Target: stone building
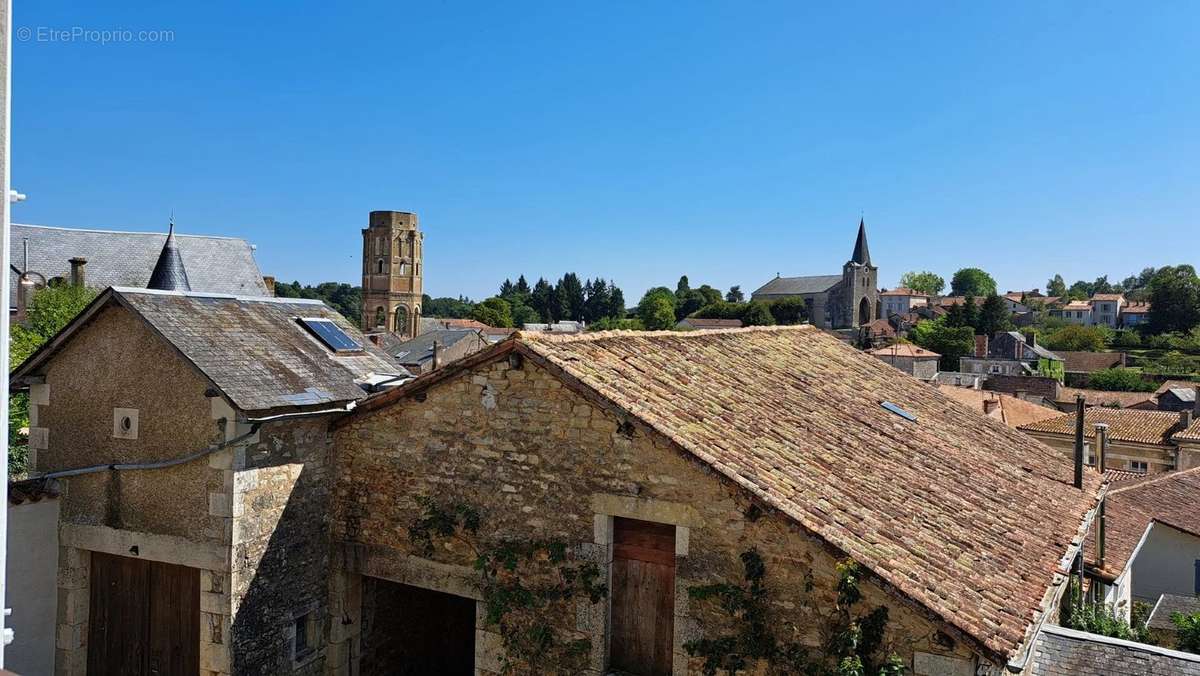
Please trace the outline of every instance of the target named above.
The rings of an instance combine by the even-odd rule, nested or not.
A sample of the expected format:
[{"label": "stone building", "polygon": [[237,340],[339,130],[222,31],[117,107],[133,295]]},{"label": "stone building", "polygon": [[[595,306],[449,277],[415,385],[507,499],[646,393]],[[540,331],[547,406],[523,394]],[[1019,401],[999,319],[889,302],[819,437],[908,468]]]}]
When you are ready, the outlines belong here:
[{"label": "stone building", "polygon": [[[1109,408],[1105,406],[1092,406],[1084,411],[1084,429],[1087,463],[1094,464],[1094,454],[1092,447],[1095,437],[1094,425],[1103,423],[1108,426],[1108,451],[1105,465],[1108,469],[1123,470],[1139,473],[1157,473],[1200,466],[1200,448],[1194,448],[1186,442],[1189,427],[1193,425],[1193,411],[1176,412]],[[1075,436],[1076,414],[1072,412],[1021,426],[1022,431],[1059,450],[1068,458],[1073,453]]]},{"label": "stone building", "polygon": [[903,343],[872,349],[868,353],[912,376],[925,381],[933,381],[938,373],[938,363],[941,355],[912,344]]},{"label": "stone building", "polygon": [[12,374],[12,387],[30,390],[30,473],[61,482],[58,536],[55,673],[323,674],[329,545],[327,524],[333,456],[327,431],[331,418],[367,396],[372,383],[394,379],[404,371],[320,301],[111,287]]},{"label": "stone building", "polygon": [[683,647],[689,640],[720,636],[730,621],[688,593],[694,585],[744,582],[741,556],[753,549],[766,565],[772,627],[787,640],[816,645],[820,640],[812,609],[832,608],[838,561],[849,557],[860,565],[865,608],[887,608],[886,646],[915,674],[1000,674],[1009,664],[1025,665],[1036,625],[1056,612],[1070,562],[1076,557],[1098,498],[1100,478],[1089,472],[1081,489],[1071,486],[1072,465],[1063,456],[998,422],[971,412],[930,387],[810,326],[667,333],[522,334],[366,401],[335,423],[336,471],[328,658],[332,674],[382,673],[379,662],[404,658],[413,667],[453,664],[465,673],[496,674],[503,668],[503,631],[489,621],[474,561],[480,552],[452,538],[425,551],[410,531],[431,503],[473,506],[478,538],[495,543],[549,539],[600,570],[609,594],[594,604],[585,598],[554,621],[571,637],[585,640],[580,673],[694,674],[702,667]]},{"label": "stone building", "polygon": [[860,220],[856,242],[850,260],[846,262],[840,275],[789,277],[776,277],[752,293],[752,300],[767,301],[798,296],[804,299],[810,323],[820,328],[843,329],[857,329],[880,317],[880,305],[878,287],[878,268],[871,263],[864,222]]},{"label": "stone building", "polygon": [[371,211],[368,228],[362,230],[363,243],[362,266],[362,331],[391,331],[406,339],[419,335],[423,292],[422,275],[423,236],[418,227],[418,218],[415,213],[392,211]]}]

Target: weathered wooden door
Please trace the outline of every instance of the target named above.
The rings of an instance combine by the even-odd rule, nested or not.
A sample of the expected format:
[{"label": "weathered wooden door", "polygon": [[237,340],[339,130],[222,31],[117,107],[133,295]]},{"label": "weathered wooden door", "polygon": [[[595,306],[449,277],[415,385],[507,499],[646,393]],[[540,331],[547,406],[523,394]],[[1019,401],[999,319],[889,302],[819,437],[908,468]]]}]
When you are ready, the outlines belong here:
[{"label": "weathered wooden door", "polygon": [[612,626],[610,660],[613,669],[641,676],[670,676],[672,669],[673,627],[675,571],[675,526],[614,517],[614,556],[612,572]]},{"label": "weathered wooden door", "polygon": [[91,564],[88,651],[88,673],[123,676],[194,676],[199,670],[199,570],[181,566],[92,552]]}]

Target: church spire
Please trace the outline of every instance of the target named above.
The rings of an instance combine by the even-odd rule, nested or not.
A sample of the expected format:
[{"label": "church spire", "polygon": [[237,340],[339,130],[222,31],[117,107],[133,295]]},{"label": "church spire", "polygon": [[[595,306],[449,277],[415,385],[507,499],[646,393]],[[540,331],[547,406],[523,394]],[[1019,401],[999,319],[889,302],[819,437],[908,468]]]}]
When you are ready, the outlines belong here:
[{"label": "church spire", "polygon": [[851,262],[862,265],[871,266],[871,261],[867,241],[864,218],[860,218],[859,228],[857,238],[852,257]]},{"label": "church spire", "polygon": [[158,258],[147,288],[152,289],[172,291],[191,291],[190,286],[180,251],[175,238],[173,218],[170,223],[168,236]]}]

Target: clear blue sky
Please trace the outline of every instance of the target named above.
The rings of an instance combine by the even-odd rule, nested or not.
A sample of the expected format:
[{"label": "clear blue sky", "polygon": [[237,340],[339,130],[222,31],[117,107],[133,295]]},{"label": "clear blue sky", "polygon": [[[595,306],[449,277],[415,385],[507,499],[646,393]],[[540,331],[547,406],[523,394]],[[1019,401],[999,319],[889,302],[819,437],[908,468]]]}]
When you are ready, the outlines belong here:
[{"label": "clear blue sky", "polygon": [[[14,26],[31,30],[14,54],[14,186],[30,196],[13,210],[17,222],[161,231],[172,209],[183,232],[242,236],[257,244],[261,269],[282,279],[359,281],[360,230],[373,208],[416,211],[425,232],[428,294],[488,296],[505,276],[601,275],[615,279],[632,303],[649,285],[673,285],[681,272],[700,283],[751,290],[775,275],[836,274],[850,254],[860,211],[864,211],[881,283],[889,287],[907,269],[932,269],[945,276],[968,264],[992,271],[1002,290],[1044,286],[1047,276],[1121,278],[1146,266],[1200,261],[1200,3],[850,3],[632,2],[78,2],[17,0]],[[171,42],[39,42],[37,30],[82,28],[174,31]]]}]

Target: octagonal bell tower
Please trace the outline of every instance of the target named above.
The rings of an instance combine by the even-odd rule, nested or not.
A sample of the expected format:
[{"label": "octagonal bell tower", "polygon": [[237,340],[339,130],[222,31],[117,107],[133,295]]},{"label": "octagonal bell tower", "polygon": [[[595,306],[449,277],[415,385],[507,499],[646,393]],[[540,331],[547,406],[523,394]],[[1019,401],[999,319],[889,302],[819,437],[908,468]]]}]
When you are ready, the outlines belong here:
[{"label": "octagonal bell tower", "polygon": [[419,329],[423,293],[422,276],[422,234],[418,227],[418,217],[415,213],[395,211],[372,211],[369,215],[368,227],[362,230],[363,242],[362,269],[362,328],[364,332],[390,330],[405,338],[415,337]]}]

